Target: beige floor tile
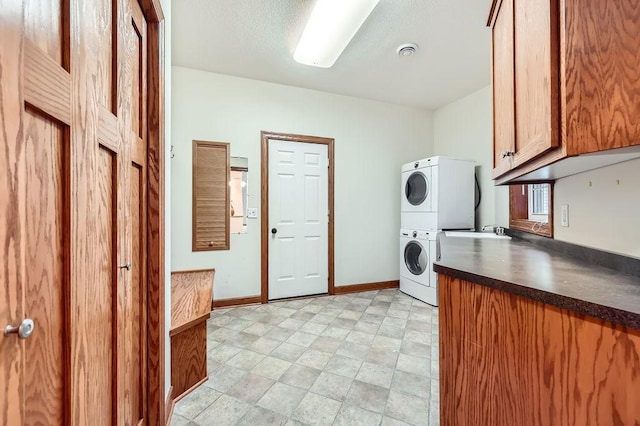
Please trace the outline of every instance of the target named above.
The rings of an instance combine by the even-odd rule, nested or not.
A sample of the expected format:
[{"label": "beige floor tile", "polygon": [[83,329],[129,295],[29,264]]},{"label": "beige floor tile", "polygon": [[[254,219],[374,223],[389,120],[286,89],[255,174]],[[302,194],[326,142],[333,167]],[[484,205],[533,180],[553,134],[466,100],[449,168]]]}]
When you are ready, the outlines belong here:
[{"label": "beige floor tile", "polygon": [[309,392],[311,393],[307,393],[296,409],[291,419],[297,420],[310,425],[331,425],[333,422],[341,406],[341,403],[335,400],[319,395]]},{"label": "beige floor tile", "polygon": [[431,379],[425,376],[422,376],[397,370],[394,374],[393,380],[391,385],[391,389],[407,394],[413,395],[425,399],[429,399],[431,392]]},{"label": "beige floor tile", "polygon": [[417,357],[400,353],[398,360],[397,367],[398,370],[410,373],[429,377],[431,372],[431,363],[429,359]]},{"label": "beige floor tile", "polygon": [[345,357],[338,355],[334,355],[325,368],[325,371],[353,379],[357,374],[361,365],[362,365],[362,361],[356,360],[351,358]]},{"label": "beige floor tile", "polygon": [[279,382],[307,390],[312,386],[320,374],[322,370],[307,367],[300,365],[294,364],[280,377]]},{"label": "beige floor tile", "polygon": [[177,402],[173,411],[178,415],[190,420],[194,419],[197,416],[217,399],[222,395],[222,393],[208,387],[201,386],[196,389]]},{"label": "beige floor tile", "polygon": [[254,374],[247,374],[228,390],[226,394],[248,403],[255,404],[275,382],[274,380]]},{"label": "beige floor tile", "polygon": [[378,413],[383,413],[389,392],[388,389],[367,383],[361,382],[357,380],[353,382],[345,400],[346,404],[357,406],[364,409]]},{"label": "beige floor tile", "polygon": [[329,360],[332,358],[332,354],[320,351],[313,349],[309,349],[299,357],[296,363],[304,366],[320,370],[324,369]]},{"label": "beige floor tile", "polygon": [[393,289],[352,294],[280,301],[267,304],[215,310],[207,325],[207,365],[209,380],[176,405],[173,424],[180,426],[239,424],[253,426],[272,425],[302,426],[312,424],[404,426],[408,424],[439,425],[438,310]]},{"label": "beige floor tile", "polygon": [[323,371],[316,380],[310,390],[312,392],[341,401],[345,398],[353,381],[353,379]]},{"label": "beige floor tile", "polygon": [[343,404],[333,424],[335,426],[368,426],[380,424],[382,416],[379,414],[351,405]]},{"label": "beige floor tile", "polygon": [[356,380],[390,389],[394,373],[394,369],[376,364],[364,362],[356,376]]},{"label": "beige floor tile", "polygon": [[220,426],[230,426],[235,425],[238,420],[240,420],[251,407],[251,405],[227,395],[222,395],[212,404],[195,418],[194,422],[202,426],[209,426],[213,425]]},{"label": "beige floor tile", "polygon": [[288,420],[287,417],[261,407],[253,407],[235,424],[238,426],[281,426],[286,424]]},{"label": "beige floor tile", "polygon": [[428,401],[414,396],[399,393],[399,392],[392,390],[389,395],[386,407],[384,414],[391,417],[395,418],[410,424],[418,426],[423,425],[428,425],[429,421],[429,406]]},{"label": "beige floor tile", "polygon": [[242,350],[227,362],[226,364],[240,369],[248,371],[255,367],[257,364],[265,358],[265,355],[255,352],[248,350]]},{"label": "beige floor tile", "polygon": [[254,367],[250,372],[273,380],[277,380],[291,367],[292,363],[275,357],[267,356]]},{"label": "beige floor tile", "polygon": [[304,390],[295,387],[280,383],[275,383],[256,404],[261,407],[275,412],[285,416],[290,417],[300,402],[304,397],[306,393]]}]

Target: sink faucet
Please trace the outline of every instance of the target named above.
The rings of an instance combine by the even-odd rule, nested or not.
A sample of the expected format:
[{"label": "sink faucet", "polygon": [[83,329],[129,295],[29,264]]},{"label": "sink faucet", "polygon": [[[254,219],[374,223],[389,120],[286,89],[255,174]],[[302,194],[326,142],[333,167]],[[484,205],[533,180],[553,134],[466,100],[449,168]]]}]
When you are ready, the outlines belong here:
[{"label": "sink faucet", "polygon": [[483,232],[489,230],[500,236],[505,235],[505,228],[495,224],[491,225],[485,225],[481,228]]}]

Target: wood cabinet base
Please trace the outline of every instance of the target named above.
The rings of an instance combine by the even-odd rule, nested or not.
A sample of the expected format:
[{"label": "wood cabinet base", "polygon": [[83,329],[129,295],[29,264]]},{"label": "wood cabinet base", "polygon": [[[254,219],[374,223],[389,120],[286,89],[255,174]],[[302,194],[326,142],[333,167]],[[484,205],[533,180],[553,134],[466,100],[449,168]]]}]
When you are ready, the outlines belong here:
[{"label": "wood cabinet base", "polygon": [[210,316],[213,285],[215,269],[184,271],[172,271],[172,291],[171,295],[172,303],[172,327],[169,334],[171,339],[171,384],[173,388],[172,398],[179,399],[199,385],[207,380],[207,320]]},{"label": "wood cabinet base", "polygon": [[171,381],[173,388],[173,398],[178,399],[186,393],[208,379],[207,371],[206,346],[206,320],[172,336],[171,337]]},{"label": "wood cabinet base", "polygon": [[640,331],[623,327],[465,281],[439,274],[439,304],[441,425],[469,425],[638,425],[640,421],[640,405],[636,402],[640,391]]}]

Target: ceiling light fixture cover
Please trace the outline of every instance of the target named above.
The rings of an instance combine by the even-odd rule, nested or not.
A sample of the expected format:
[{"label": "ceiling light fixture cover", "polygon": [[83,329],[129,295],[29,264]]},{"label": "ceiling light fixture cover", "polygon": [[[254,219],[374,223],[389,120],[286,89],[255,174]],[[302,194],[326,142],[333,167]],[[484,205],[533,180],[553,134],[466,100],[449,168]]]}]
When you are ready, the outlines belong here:
[{"label": "ceiling light fixture cover", "polygon": [[380,0],[317,0],[294,54],[294,60],[302,64],[326,68],[331,67],[346,47]]}]

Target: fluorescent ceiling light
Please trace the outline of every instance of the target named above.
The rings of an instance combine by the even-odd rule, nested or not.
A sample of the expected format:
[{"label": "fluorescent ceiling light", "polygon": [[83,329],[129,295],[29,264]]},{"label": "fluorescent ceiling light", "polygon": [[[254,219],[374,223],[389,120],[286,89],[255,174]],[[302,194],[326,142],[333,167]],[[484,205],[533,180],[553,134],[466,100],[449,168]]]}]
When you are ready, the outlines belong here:
[{"label": "fluorescent ceiling light", "polygon": [[316,0],[313,10],[294,54],[294,60],[300,63],[313,66],[328,68],[332,66],[380,0]]}]

